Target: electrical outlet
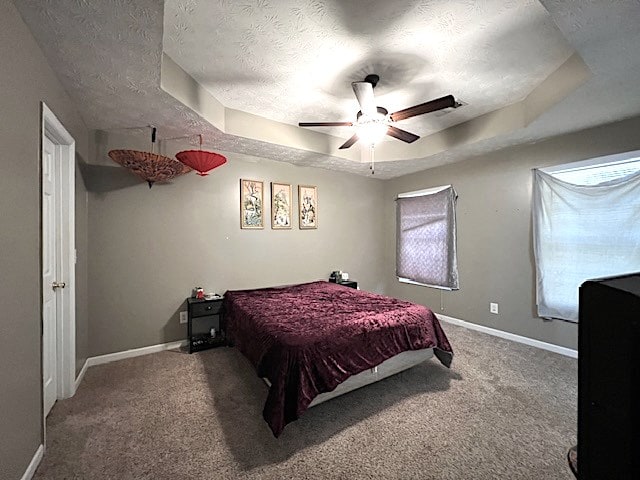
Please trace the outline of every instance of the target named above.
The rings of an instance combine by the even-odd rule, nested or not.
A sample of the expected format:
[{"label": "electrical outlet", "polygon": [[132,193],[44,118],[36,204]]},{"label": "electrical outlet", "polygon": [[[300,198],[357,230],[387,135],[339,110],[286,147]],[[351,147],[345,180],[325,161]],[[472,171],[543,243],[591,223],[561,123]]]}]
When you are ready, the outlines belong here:
[{"label": "electrical outlet", "polygon": [[187,313],[186,311],[181,311],[180,314],[179,323],[181,324],[185,324],[188,322],[188,318]]},{"label": "electrical outlet", "polygon": [[499,313],[498,303],[490,303],[490,313],[497,314]]}]

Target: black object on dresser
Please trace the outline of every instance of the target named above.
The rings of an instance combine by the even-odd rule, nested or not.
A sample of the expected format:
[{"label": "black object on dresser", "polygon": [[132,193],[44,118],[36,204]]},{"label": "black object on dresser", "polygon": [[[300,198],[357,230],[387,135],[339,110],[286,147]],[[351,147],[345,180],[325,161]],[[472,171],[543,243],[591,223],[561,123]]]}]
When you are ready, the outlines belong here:
[{"label": "black object on dresser", "polygon": [[588,281],[582,284],[579,294],[578,369],[578,477],[582,480],[611,479],[640,479],[640,391],[640,273]]},{"label": "black object on dresser", "polygon": [[188,314],[188,333],[189,353],[195,352],[215,347],[221,346],[226,344],[226,339],[223,314],[223,296],[212,300],[191,298],[187,298]]}]

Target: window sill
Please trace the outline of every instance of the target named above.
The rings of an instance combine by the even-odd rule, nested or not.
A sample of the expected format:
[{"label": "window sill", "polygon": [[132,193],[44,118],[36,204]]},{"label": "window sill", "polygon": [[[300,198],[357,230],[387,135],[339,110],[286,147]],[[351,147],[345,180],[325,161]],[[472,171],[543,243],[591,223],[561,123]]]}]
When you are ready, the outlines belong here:
[{"label": "window sill", "polygon": [[400,283],[404,283],[414,285],[432,288],[443,290],[452,291],[459,290],[459,286],[458,288],[454,288],[443,286],[426,284],[401,277],[397,277],[397,279]]}]

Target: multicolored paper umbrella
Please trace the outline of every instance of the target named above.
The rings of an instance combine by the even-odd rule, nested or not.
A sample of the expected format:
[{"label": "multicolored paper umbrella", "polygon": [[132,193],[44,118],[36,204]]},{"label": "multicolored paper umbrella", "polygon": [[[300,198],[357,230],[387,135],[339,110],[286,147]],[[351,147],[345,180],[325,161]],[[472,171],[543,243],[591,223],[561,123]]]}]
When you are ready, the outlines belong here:
[{"label": "multicolored paper umbrella", "polygon": [[185,165],[197,171],[197,174],[201,176],[207,176],[209,171],[226,163],[227,159],[222,155],[213,152],[202,150],[202,135],[200,135],[200,150],[190,150],[182,151],[176,154],[176,158]]},{"label": "multicolored paper umbrella", "polygon": [[151,142],[152,152],[121,149],[123,150],[112,150],[107,153],[112,160],[126,168],[147,182],[150,189],[155,182],[164,182],[178,176],[190,172],[191,168],[171,158],[154,153],[153,151],[156,140],[157,129],[151,125]]},{"label": "multicolored paper umbrella", "polygon": [[126,168],[147,182],[150,189],[155,182],[166,182],[178,176],[190,172],[191,168],[171,158],[150,152],[131,150],[112,150],[107,153],[112,160]]}]

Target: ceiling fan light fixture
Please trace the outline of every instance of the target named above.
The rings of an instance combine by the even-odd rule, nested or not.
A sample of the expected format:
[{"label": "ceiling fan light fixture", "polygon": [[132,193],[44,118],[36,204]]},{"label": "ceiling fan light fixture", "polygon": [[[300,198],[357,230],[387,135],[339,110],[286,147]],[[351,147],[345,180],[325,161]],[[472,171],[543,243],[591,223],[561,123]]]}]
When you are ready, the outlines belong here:
[{"label": "ceiling fan light fixture", "polygon": [[383,122],[373,122],[365,124],[361,125],[358,125],[357,130],[358,139],[362,142],[367,145],[374,145],[383,139],[388,129],[388,125]]},{"label": "ceiling fan light fixture", "polygon": [[356,125],[357,136],[360,141],[367,145],[374,145],[383,139],[388,129],[388,115],[379,111],[372,115],[367,115],[363,114],[359,115]]}]

